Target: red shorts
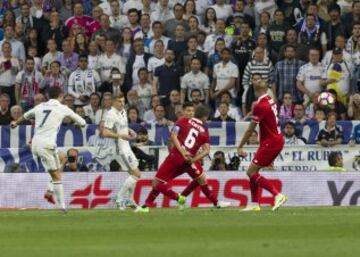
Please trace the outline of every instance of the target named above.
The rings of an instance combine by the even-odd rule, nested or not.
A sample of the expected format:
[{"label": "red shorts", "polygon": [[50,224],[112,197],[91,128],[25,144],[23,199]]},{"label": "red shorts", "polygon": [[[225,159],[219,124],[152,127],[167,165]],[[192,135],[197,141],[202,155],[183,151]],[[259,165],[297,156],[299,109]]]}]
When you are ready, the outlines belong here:
[{"label": "red shorts", "polygon": [[188,173],[188,175],[194,179],[195,179],[199,177],[203,174],[203,169],[200,161],[193,164],[190,164],[186,163],[181,155],[176,153],[170,153],[163,163],[162,163],[157,172],[155,176],[156,179],[163,182],[166,182],[175,178],[183,174],[184,173]]},{"label": "red shorts", "polygon": [[267,142],[263,144],[261,144],[256,153],[254,158],[252,162],[254,164],[261,167],[267,167],[271,165],[282,150],[284,145],[284,141],[282,137],[281,139]]}]

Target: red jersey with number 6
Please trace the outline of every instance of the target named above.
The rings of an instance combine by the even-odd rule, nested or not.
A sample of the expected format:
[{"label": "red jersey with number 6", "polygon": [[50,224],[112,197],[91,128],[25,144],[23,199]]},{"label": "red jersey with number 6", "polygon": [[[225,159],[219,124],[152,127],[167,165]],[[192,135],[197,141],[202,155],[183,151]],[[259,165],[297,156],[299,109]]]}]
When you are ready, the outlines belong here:
[{"label": "red jersey with number 6", "polygon": [[260,146],[266,142],[282,139],[283,137],[280,128],[278,120],[278,115],[276,103],[274,101],[270,96],[266,94],[260,97],[257,102],[253,108],[253,114],[252,121],[259,124],[260,130]]},{"label": "red jersey with number 6", "polygon": [[[179,141],[183,148],[191,154],[194,155],[198,152],[202,145],[206,143],[210,143],[208,129],[204,127],[204,125],[202,121],[198,119],[194,118],[184,118],[179,119],[175,124],[173,131],[177,132],[178,136],[177,136]],[[172,152],[178,152],[176,148],[177,147],[173,147]]]}]

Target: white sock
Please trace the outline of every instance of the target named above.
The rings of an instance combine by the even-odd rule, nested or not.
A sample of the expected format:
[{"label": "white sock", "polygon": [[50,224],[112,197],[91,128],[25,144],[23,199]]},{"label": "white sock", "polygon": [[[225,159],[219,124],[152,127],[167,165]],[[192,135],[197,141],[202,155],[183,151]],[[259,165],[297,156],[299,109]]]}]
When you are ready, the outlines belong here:
[{"label": "white sock", "polygon": [[47,192],[48,192],[52,194],[53,194],[54,190],[53,182],[51,180],[48,184],[47,188]]},{"label": "white sock", "polygon": [[135,203],[134,196],[134,190],[137,182],[139,178],[135,176],[130,175],[128,179],[132,181],[130,182],[129,183],[128,189],[129,195],[129,200],[133,202],[134,203]]},{"label": "white sock", "polygon": [[122,186],[117,196],[117,201],[121,201],[124,200],[126,193],[129,192],[130,201],[131,200],[133,200],[133,193],[135,185],[137,181],[137,178],[134,176],[130,175],[125,181]]},{"label": "white sock", "polygon": [[61,182],[62,181],[57,181],[59,182],[53,182],[54,193],[56,198],[57,202],[59,205],[61,209],[65,209],[64,192],[63,186]]}]

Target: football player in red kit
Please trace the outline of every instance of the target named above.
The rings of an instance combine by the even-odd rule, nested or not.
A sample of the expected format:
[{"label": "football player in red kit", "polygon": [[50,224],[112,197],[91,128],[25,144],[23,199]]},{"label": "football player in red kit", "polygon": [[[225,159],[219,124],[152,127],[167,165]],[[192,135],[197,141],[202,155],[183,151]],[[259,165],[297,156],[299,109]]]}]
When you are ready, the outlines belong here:
[{"label": "football player in red kit", "polygon": [[[208,119],[209,111],[205,106],[200,106],[196,108],[194,118],[186,117],[180,118],[176,123],[171,133],[170,138],[174,146],[171,150],[169,155],[162,164],[157,172],[153,181],[153,188],[145,202],[145,205],[139,211],[144,212],[148,212],[151,205],[159,193],[160,192],[172,199],[177,201],[179,205],[184,206],[186,199],[186,197],[173,191],[168,184],[169,181],[187,172],[194,180],[200,180],[205,183],[197,183],[195,187],[200,185],[202,191],[213,203],[216,207],[224,207],[223,202],[219,202],[215,196],[214,196],[206,183],[206,181],[200,161],[206,156],[207,156],[210,150],[209,135],[206,127],[204,127],[204,122]],[[203,151],[199,152],[200,148]]]},{"label": "football player in red kit", "polygon": [[259,211],[260,209],[258,198],[258,187],[266,189],[276,198],[272,210],[276,210],[284,204],[287,200],[287,196],[282,194],[265,178],[259,174],[259,170],[265,167],[272,166],[275,159],[279,154],[283,148],[284,144],[284,140],[279,126],[277,108],[275,101],[267,94],[268,87],[266,81],[260,80],[254,84],[255,93],[258,98],[257,102],[253,108],[253,118],[238,147],[238,152],[239,156],[244,157],[247,155],[243,148],[246,143],[258,124],[260,128],[260,145],[247,171],[247,175],[250,177],[251,203],[243,211]]}]

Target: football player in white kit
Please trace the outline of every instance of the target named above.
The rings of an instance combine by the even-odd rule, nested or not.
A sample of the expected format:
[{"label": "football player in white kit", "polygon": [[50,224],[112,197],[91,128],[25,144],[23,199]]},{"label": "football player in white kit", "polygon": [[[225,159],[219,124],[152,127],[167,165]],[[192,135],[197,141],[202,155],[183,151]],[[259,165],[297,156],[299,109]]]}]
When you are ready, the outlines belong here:
[{"label": "football player in white kit", "polygon": [[44,166],[51,175],[54,194],[61,211],[66,212],[66,208],[64,198],[64,192],[61,177],[61,165],[58,154],[56,141],[57,139],[57,134],[64,118],[69,117],[77,124],[82,127],[86,125],[86,121],[74,112],[68,107],[62,104],[63,94],[61,88],[57,87],[53,87],[48,90],[49,101],[42,103],[25,113],[22,117],[15,121],[11,122],[11,127],[14,128],[24,120],[28,120],[35,117],[35,133],[32,139],[32,153],[40,158]]},{"label": "football player in white kit", "polygon": [[102,136],[114,139],[115,141],[115,154],[114,159],[120,164],[123,169],[127,169],[129,173],[129,177],[125,181],[116,197],[116,203],[120,210],[125,210],[127,203],[126,205],[125,195],[129,193],[130,206],[137,207],[135,203],[133,195],[135,186],[140,176],[140,171],[138,168],[138,161],[131,149],[129,141],[136,138],[136,133],[128,127],[128,122],[127,113],[125,109],[125,99],[124,94],[120,93],[113,97],[113,107],[109,110],[105,120]]}]

